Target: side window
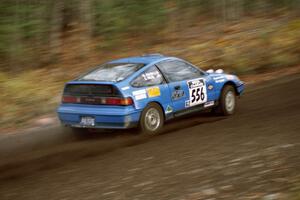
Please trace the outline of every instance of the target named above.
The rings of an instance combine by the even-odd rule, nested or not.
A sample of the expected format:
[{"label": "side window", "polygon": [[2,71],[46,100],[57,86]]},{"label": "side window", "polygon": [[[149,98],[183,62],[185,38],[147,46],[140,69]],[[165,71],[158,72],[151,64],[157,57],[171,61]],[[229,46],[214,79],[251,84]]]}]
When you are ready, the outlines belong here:
[{"label": "side window", "polygon": [[134,87],[146,87],[150,86],[159,85],[163,83],[164,83],[164,79],[160,72],[159,71],[155,66],[153,66],[147,70],[132,81],[131,84]]},{"label": "side window", "polygon": [[191,79],[197,78],[203,75],[199,70],[192,66],[184,62],[180,61],[166,61],[158,64],[157,65],[162,72],[168,80],[168,81],[173,82]]}]

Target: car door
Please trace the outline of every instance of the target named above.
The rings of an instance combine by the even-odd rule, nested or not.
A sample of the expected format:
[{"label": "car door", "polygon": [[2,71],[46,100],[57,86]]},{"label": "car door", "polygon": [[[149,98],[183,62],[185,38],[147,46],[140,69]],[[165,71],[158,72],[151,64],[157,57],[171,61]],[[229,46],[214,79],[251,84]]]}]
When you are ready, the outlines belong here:
[{"label": "car door", "polygon": [[171,60],[167,61],[164,61],[157,64],[158,67],[161,71],[165,77],[168,82],[170,92],[173,105],[174,112],[182,111],[188,108],[203,104],[213,99],[213,91],[210,86],[212,80],[203,72],[186,62],[179,60]]},{"label": "car door", "polygon": [[150,102],[159,102],[163,107],[166,111],[171,101],[169,90],[168,86],[164,78],[161,73],[157,68],[157,67],[153,65],[146,70],[140,74],[131,82],[133,98],[135,102],[135,105],[137,109],[142,109]]}]

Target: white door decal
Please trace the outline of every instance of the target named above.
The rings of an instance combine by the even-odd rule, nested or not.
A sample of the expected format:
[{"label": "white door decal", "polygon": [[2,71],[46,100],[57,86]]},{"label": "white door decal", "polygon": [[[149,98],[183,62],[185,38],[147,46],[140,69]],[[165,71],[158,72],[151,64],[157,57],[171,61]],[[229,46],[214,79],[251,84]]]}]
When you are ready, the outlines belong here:
[{"label": "white door decal", "polygon": [[206,102],[207,100],[207,95],[206,84],[204,79],[200,78],[201,79],[196,79],[188,81],[187,82],[189,90],[189,100],[186,106],[188,107],[193,106],[200,104],[202,104]]}]

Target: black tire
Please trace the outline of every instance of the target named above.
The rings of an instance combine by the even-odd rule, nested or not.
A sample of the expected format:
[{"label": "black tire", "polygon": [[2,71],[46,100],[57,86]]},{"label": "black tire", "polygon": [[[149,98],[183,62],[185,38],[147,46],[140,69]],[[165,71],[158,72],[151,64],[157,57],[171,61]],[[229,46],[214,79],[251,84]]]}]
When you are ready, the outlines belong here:
[{"label": "black tire", "polygon": [[[230,85],[225,85],[223,89],[222,90],[218,106],[213,109],[213,112],[220,115],[227,116],[234,114],[236,109],[236,101],[237,103],[236,92],[234,86]],[[231,99],[231,106],[229,105],[228,98]],[[226,100],[227,97],[227,102]]]},{"label": "black tire", "polygon": [[[160,106],[156,103],[151,103],[146,106],[146,107],[142,112],[139,124],[140,131],[142,134],[149,135],[156,135],[160,133],[164,124],[164,117],[163,112]],[[154,121],[157,120],[159,121]],[[153,122],[152,124],[150,123]]]}]

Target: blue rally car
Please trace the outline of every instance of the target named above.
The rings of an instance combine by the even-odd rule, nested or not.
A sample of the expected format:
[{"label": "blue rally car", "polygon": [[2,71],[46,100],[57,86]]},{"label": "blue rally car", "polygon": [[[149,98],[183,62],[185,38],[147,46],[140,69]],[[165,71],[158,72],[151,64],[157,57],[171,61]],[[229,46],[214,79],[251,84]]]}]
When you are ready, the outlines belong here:
[{"label": "blue rally car", "polygon": [[225,74],[222,70],[212,71],[214,70],[203,71],[197,67],[186,61],[175,57],[169,57],[158,54],[151,54],[138,57],[132,57],[112,61],[102,65],[73,81],[66,83],[63,94],[62,102],[57,111],[59,118],[64,125],[74,128],[76,130],[83,129],[125,129],[135,127],[139,127],[144,133],[151,134],[155,134],[160,132],[165,121],[182,115],[207,109],[223,115],[230,115],[234,113],[236,108],[236,97],[240,95],[244,89],[244,83],[234,75]]}]

